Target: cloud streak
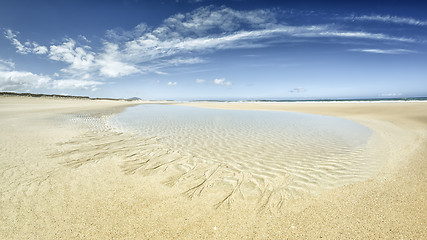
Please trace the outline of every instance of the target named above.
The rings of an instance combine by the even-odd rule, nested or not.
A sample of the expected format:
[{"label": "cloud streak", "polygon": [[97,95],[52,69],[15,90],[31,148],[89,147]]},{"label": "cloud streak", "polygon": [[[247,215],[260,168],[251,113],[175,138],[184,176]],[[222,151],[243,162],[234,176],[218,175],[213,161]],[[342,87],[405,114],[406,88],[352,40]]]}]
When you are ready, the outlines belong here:
[{"label": "cloud streak", "polygon": [[[196,64],[205,62],[200,58],[191,56],[184,59],[181,55],[197,52],[202,53],[224,49],[262,47],[266,46],[265,40],[272,39],[281,42],[291,42],[295,39],[332,38],[349,38],[381,41],[414,42],[415,40],[410,38],[390,36],[382,33],[374,33],[359,31],[345,31],[337,29],[335,25],[311,25],[293,26],[280,23],[277,19],[277,12],[272,10],[265,10],[239,11],[224,7],[217,8],[210,6],[199,8],[189,13],[181,14],[176,14],[164,20],[159,27],[152,29],[143,23],[136,26],[133,31],[113,30],[108,30],[106,36],[113,41],[105,41],[101,52],[93,52],[88,45],[78,46],[76,41],[70,38],[65,39],[63,43],[58,45],[51,45],[49,49],[34,42],[23,44],[17,39],[17,35],[10,29],[6,30],[6,36],[21,54],[48,54],[50,59],[70,64],[67,68],[62,69],[63,72],[74,73],[88,72],[104,77],[115,78],[130,75],[135,73],[154,72],[163,72],[159,69],[187,64]],[[396,18],[389,17],[377,19],[391,19],[397,22]],[[87,43],[91,43],[84,37],[80,36]],[[358,19],[368,19],[366,15]]]},{"label": "cloud streak", "polygon": [[372,53],[379,54],[402,54],[417,53],[416,51],[405,49],[349,49],[349,51],[358,52]]},{"label": "cloud streak", "polygon": [[15,63],[9,60],[4,60],[0,59],[0,71],[8,70],[13,69],[14,69],[15,65]]},{"label": "cloud streak", "polygon": [[293,88],[293,89],[289,91],[292,93],[300,93],[308,91],[306,89],[301,87],[296,87],[298,88]]},{"label": "cloud streak", "polygon": [[228,81],[227,82],[225,78],[221,78],[219,79],[214,79],[213,82],[215,85],[227,86],[231,86],[232,84],[232,82]]},{"label": "cloud streak", "polygon": [[53,77],[41,74],[37,74],[27,71],[23,71],[15,70],[15,65],[13,62],[0,59],[0,91],[22,91],[26,92],[35,89],[61,89],[59,90],[70,89],[91,90],[93,91],[97,89],[97,86],[104,84],[104,82],[98,81],[89,80],[71,79],[56,79]]},{"label": "cloud streak", "polygon": [[[246,10],[236,10],[226,7],[217,7],[209,6],[199,8],[187,13],[179,13],[166,18],[158,27],[151,27],[144,23],[139,24],[130,31],[119,29],[107,30],[100,46],[91,48],[95,44],[82,35],[78,35],[79,42],[72,38],[65,38],[58,44],[51,44],[47,46],[31,41],[21,42],[18,38],[19,33],[6,28],[4,34],[20,54],[36,54],[64,64],[56,76],[48,76],[16,72],[8,76],[8,84],[19,83],[18,79],[31,79],[39,77],[43,84],[32,84],[37,88],[47,82],[46,87],[58,89],[95,89],[110,79],[119,78],[135,74],[144,74],[148,73],[167,74],[168,69],[185,65],[203,64],[207,62],[202,55],[211,53],[220,50],[246,48],[260,48],[279,43],[314,41],[323,41],[320,39],[351,39],[367,41],[402,43],[413,43],[417,41],[411,38],[351,29],[334,24],[290,25],[280,21],[280,14],[278,10],[270,9]],[[410,18],[374,15],[370,16],[365,15],[351,18],[360,21],[376,21],[423,26],[427,25],[426,21],[421,21]],[[413,51],[402,49],[351,49],[350,51],[385,54],[397,54],[409,53]],[[230,86],[231,82],[221,78],[213,80],[212,84]],[[30,81],[22,80],[23,86],[31,86]],[[4,79],[6,79],[6,70],[2,70]],[[200,78],[196,83],[204,83]]]},{"label": "cloud streak", "polygon": [[66,72],[81,71],[88,71],[94,64],[95,57],[95,53],[86,50],[90,47],[85,48],[76,46],[76,41],[68,37],[62,44],[58,45],[51,45],[48,57],[53,60],[68,63],[69,65],[68,69],[62,69]]},{"label": "cloud streak", "polygon": [[96,67],[99,68],[99,74],[102,76],[114,78],[119,77],[130,75],[135,73],[142,72],[132,63],[123,61],[124,56],[120,53],[118,44],[109,43],[105,43],[104,48],[104,52],[98,56],[100,57],[96,61]]},{"label": "cloud streak", "polygon": [[48,86],[51,80],[49,76],[40,75],[36,74],[26,71],[19,71],[15,70],[14,63],[10,61],[0,60],[0,91],[27,91],[31,89],[38,88],[42,88]]},{"label": "cloud streak", "polygon": [[47,47],[38,45],[37,43],[28,41],[23,44],[17,39],[17,35],[10,29],[6,29],[5,33],[5,37],[10,40],[12,44],[16,47],[18,53],[23,54],[33,53],[34,54],[46,54],[48,51]]},{"label": "cloud streak", "polygon": [[400,96],[403,94],[401,93],[383,93],[379,95],[382,97],[395,97]]},{"label": "cloud streak", "polygon": [[360,21],[374,21],[386,23],[400,24],[404,24],[418,26],[427,26],[427,21],[423,20],[418,20],[413,18],[384,15],[364,15],[360,16],[356,16],[348,18],[349,19]]},{"label": "cloud streak", "polygon": [[[224,32],[221,34],[211,34],[206,36],[188,37],[182,37],[180,32],[171,32],[164,30],[165,26],[159,28],[136,39],[125,42],[123,50],[130,61],[142,63],[172,56],[196,51],[201,52],[211,51],[224,49],[260,47],[265,46],[262,40],[275,39],[281,42],[291,42],[296,38],[304,39],[321,38],[346,38],[363,39],[380,41],[415,42],[414,38],[396,37],[380,33],[373,33],[358,31],[343,31],[336,29],[329,25],[297,26],[291,26],[276,24],[263,29],[258,29],[242,30],[230,32]],[[205,31],[205,27],[198,26],[193,30],[181,30],[184,32],[188,32],[192,31],[197,33]],[[195,25],[189,25],[191,28]]]},{"label": "cloud streak", "polygon": [[48,85],[51,80],[51,78],[47,76],[35,74],[30,72],[24,71],[17,71],[14,70],[10,71],[0,71],[0,91],[28,91],[32,89],[36,89],[41,88],[48,86]]}]

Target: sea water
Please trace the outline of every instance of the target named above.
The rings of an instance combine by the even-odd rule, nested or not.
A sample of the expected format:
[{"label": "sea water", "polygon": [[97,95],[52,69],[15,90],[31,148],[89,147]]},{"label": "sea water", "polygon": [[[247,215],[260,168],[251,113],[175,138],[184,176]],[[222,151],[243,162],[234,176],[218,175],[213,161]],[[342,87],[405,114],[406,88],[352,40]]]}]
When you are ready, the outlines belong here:
[{"label": "sea water", "polygon": [[[366,179],[378,172],[382,165],[369,149],[369,144],[373,133],[369,128],[349,120],[335,117],[298,113],[275,111],[225,110],[199,108],[186,106],[146,104],[129,108],[111,119],[109,124],[117,131],[137,134],[144,139],[156,137],[159,144],[176,155],[158,158],[158,166],[166,166],[177,169],[178,174],[193,176],[176,180],[186,182],[189,187],[193,180],[196,185],[199,178],[193,177],[199,173],[201,180],[211,179],[212,185],[228,184],[232,190],[238,184],[241,191],[248,195],[258,196],[267,189],[278,189],[285,185],[284,191],[288,197],[320,192],[324,190]],[[175,161],[177,154],[183,157]]]}]

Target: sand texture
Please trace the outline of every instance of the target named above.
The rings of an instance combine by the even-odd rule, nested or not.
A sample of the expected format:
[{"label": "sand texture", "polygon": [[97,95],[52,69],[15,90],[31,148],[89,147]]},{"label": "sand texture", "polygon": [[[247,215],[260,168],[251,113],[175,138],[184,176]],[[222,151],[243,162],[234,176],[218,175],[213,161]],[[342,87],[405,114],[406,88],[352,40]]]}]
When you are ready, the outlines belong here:
[{"label": "sand texture", "polygon": [[[250,239],[341,239],[345,238],[356,239],[425,239],[427,235],[427,177],[427,102],[381,103],[194,103],[186,105],[208,108],[288,111],[343,117],[369,127],[374,133],[375,138],[370,146],[381,150],[381,154],[374,156],[384,160],[382,167],[373,175],[332,189],[290,198],[287,186],[292,179],[282,172],[287,166],[272,161],[261,167],[246,159],[260,152],[275,152],[270,143],[263,149],[245,149],[240,146],[233,159],[201,161],[206,154],[212,155],[216,152],[195,152],[201,148],[185,149],[167,142],[164,136],[144,136],[114,131],[108,123],[112,116],[135,104],[134,102],[100,100],[40,98],[6,96],[0,98],[0,235],[1,239]],[[233,148],[223,144],[220,149],[232,153]],[[221,135],[216,146],[225,141]],[[226,165],[233,160],[239,165]],[[267,154],[266,158],[274,158],[274,154]],[[345,168],[337,163],[339,169]]]},{"label": "sand texture", "polygon": [[[137,133],[149,141],[143,139],[144,145],[137,147],[131,158],[122,165],[126,174],[159,175],[160,181],[171,187],[179,188],[191,199],[202,197],[210,194],[209,199],[215,202],[212,207],[217,208],[230,208],[240,204],[254,204],[254,211],[261,212],[265,211],[278,212],[285,202],[310,194],[314,194],[351,183],[368,179],[380,171],[384,163],[383,151],[375,151],[380,147],[371,140],[372,132],[367,127],[341,118],[273,111],[257,111],[225,110],[166,105],[144,105],[128,109],[111,120],[111,125],[121,132]],[[373,151],[369,152],[367,144]]]}]

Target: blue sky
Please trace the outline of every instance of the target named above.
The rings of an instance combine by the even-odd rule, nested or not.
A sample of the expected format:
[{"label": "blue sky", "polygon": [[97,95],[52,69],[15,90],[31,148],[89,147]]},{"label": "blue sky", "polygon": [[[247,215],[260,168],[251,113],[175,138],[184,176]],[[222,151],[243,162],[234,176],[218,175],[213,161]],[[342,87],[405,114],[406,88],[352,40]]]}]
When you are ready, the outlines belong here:
[{"label": "blue sky", "polygon": [[229,1],[195,0],[146,1],[138,0],[71,1],[1,0],[0,5],[0,91],[82,95],[94,97],[103,97],[188,100],[201,99],[297,99],[427,96],[427,4],[420,1],[272,1],[241,0]]}]

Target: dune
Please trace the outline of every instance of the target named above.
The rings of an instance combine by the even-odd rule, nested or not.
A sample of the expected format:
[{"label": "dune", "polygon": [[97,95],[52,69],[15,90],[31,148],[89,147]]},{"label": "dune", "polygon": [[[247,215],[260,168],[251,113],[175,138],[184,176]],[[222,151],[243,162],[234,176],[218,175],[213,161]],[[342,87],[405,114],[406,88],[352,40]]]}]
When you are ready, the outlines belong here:
[{"label": "dune", "polygon": [[[427,206],[426,200],[427,150],[427,102],[305,103],[185,103],[191,106],[206,108],[237,109],[299,112],[339,117],[354,121],[370,128],[378,138],[372,146],[381,148],[381,157],[386,160],[380,170],[372,176],[314,194],[308,194],[295,198],[286,198],[279,201],[274,191],[266,192],[258,199],[240,197],[239,189],[254,189],[238,169],[225,169],[207,162],[194,161],[194,155],[184,149],[171,148],[158,136],[141,136],[137,134],[115,131],[108,123],[111,118],[137,102],[69,98],[16,96],[1,96],[0,101],[0,200],[0,238],[5,239],[82,239],[102,239],[106,238],[123,239],[230,239],[253,238],[261,239],[366,238],[389,238],[422,239],[427,237]],[[268,169],[252,168],[265,179],[274,175],[281,166],[274,163]],[[275,180],[276,190],[286,186],[288,179]],[[220,181],[227,172],[237,177]],[[245,196],[259,196],[255,193],[251,195],[243,191]]]}]

